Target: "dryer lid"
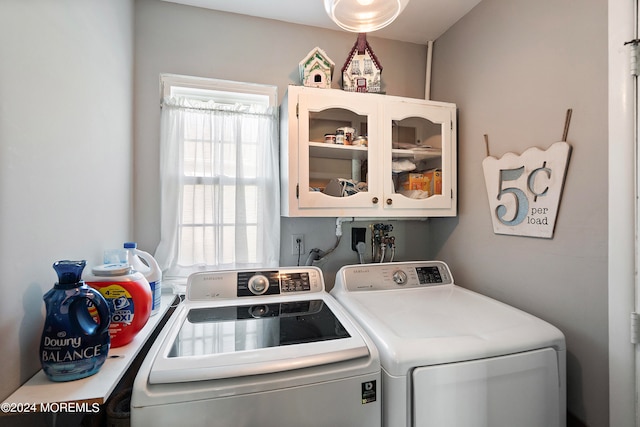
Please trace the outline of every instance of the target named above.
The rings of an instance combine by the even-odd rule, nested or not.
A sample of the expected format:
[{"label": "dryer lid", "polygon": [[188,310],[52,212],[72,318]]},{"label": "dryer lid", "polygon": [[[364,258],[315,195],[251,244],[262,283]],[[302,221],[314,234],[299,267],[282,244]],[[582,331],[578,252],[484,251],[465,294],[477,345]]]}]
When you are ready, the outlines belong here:
[{"label": "dryer lid", "polygon": [[491,357],[549,347],[560,351],[565,349],[564,335],[555,327],[544,321],[508,305],[455,285],[451,284],[425,288],[394,290],[351,292],[336,295],[340,302],[360,323],[379,349],[382,367],[393,375],[405,375],[416,366],[425,366]]}]

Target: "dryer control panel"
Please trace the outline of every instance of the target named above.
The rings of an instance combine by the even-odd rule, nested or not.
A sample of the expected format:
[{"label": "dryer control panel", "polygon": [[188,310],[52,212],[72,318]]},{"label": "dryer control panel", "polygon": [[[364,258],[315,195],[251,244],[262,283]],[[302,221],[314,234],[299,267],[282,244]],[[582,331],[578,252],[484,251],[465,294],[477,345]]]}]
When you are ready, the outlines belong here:
[{"label": "dryer control panel", "polygon": [[186,299],[190,301],[201,301],[259,296],[270,296],[287,294],[324,292],[324,282],[321,270],[316,267],[291,267],[281,269],[253,270],[213,271],[195,273],[189,276],[187,286]]},{"label": "dryer control panel", "polygon": [[453,278],[447,265],[440,261],[425,261],[421,262],[406,262],[384,263],[354,265],[343,267],[338,273],[336,279],[336,287],[340,287],[348,291],[371,290],[379,290],[403,288],[410,288],[453,284]]}]

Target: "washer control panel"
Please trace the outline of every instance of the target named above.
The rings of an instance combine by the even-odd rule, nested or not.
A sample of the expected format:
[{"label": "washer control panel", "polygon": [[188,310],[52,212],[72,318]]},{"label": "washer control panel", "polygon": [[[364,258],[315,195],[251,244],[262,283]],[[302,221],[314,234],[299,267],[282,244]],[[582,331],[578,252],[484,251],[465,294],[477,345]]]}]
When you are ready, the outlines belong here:
[{"label": "washer control panel", "polygon": [[241,271],[237,272],[237,277],[236,281],[237,285],[237,296],[270,295],[279,294],[279,272],[277,271]]},{"label": "washer control panel", "polygon": [[341,286],[349,291],[394,289],[401,288],[411,288],[442,285],[453,284],[453,278],[447,265],[440,261],[426,261],[422,262],[406,262],[384,263],[354,265],[343,267],[338,273],[336,280],[336,286]]},{"label": "washer control panel", "polygon": [[316,267],[293,267],[282,269],[258,270],[215,271],[195,273],[189,276],[187,286],[186,299],[192,301],[200,301],[237,298],[256,296],[268,296],[288,294],[320,292],[324,291],[324,283],[321,270]]}]

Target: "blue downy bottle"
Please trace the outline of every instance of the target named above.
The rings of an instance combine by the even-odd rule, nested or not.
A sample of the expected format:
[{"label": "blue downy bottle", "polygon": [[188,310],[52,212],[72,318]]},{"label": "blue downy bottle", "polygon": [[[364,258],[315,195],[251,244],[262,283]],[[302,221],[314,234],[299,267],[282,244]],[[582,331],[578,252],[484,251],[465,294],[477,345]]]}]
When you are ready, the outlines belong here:
[{"label": "blue downy bottle", "polygon": [[108,305],[102,295],[84,283],[81,278],[86,262],[64,260],[53,264],[59,280],[43,297],[46,308],[46,317],[40,345],[40,360],[44,372],[50,380],[59,382],[79,379],[95,374],[105,362],[109,348],[110,340],[108,328],[110,321],[110,313]]}]

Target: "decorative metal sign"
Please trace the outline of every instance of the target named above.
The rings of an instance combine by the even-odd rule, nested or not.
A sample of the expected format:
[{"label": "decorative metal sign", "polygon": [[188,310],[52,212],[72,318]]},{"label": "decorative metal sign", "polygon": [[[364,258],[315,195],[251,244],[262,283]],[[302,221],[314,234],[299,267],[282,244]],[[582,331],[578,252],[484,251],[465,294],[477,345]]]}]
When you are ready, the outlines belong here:
[{"label": "decorative metal sign", "polygon": [[553,143],[547,150],[543,151],[535,147],[530,148],[520,155],[508,153],[499,159],[489,156],[484,159],[483,167],[494,232],[498,234],[503,234],[547,238],[552,238],[571,150],[571,146],[565,141]]}]

